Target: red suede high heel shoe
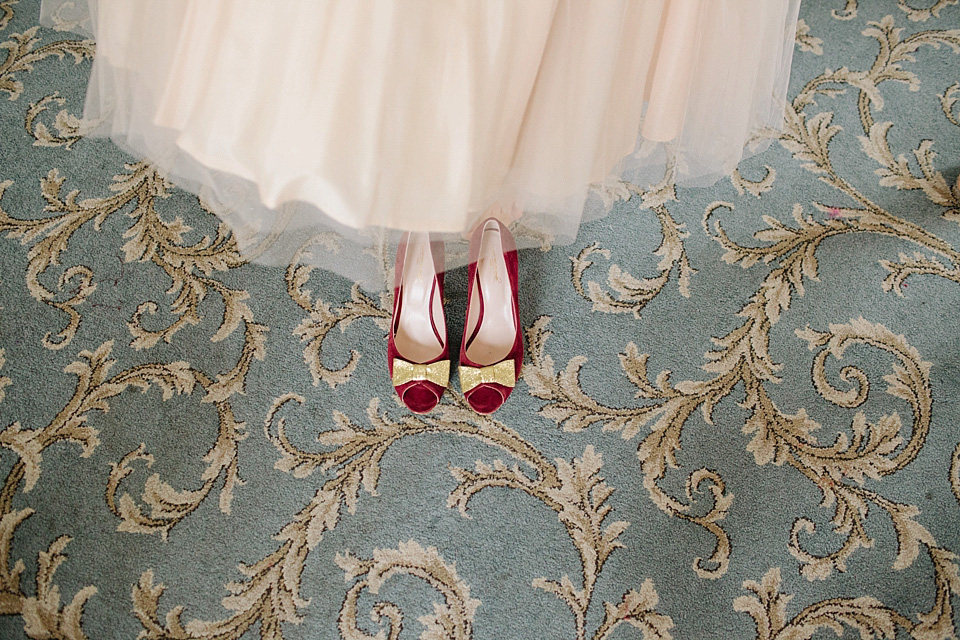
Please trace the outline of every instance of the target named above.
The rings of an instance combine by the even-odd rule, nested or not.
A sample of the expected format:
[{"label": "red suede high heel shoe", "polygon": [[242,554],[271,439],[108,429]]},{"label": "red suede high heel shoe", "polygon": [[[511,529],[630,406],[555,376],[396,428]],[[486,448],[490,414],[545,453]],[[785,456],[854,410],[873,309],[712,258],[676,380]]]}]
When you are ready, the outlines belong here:
[{"label": "red suede high heel shoe", "polygon": [[467,314],[460,354],[459,376],[462,390],[467,401],[474,410],[481,414],[490,414],[501,406],[514,388],[521,371],[524,347],[518,307],[518,256],[514,238],[507,228],[495,218],[489,218],[480,224],[472,236],[469,249]]},{"label": "red suede high heel shoe", "polygon": [[397,248],[393,312],[387,347],[387,363],[393,386],[404,404],[414,413],[425,413],[436,407],[448,383],[450,366],[443,303],[444,254],[442,241],[432,241],[428,233],[406,233]]}]

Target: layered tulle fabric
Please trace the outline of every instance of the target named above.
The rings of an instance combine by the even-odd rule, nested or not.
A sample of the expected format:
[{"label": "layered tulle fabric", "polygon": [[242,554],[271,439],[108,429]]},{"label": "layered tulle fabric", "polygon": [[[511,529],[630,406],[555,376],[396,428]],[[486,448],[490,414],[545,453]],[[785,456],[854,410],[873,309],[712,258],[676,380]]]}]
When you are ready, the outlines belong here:
[{"label": "layered tulle fabric", "polygon": [[520,245],[571,242],[582,220],[590,183],[622,178],[643,186],[670,174],[680,183],[708,183],[734,170],[748,141],[776,134],[781,125],[799,0],[315,0],[87,0],[43,0],[46,23],[91,33],[98,44],[84,115],[96,134],[108,136],[135,156],[150,160],[176,183],[196,193],[231,226],[245,254],[257,261],[285,265],[292,260],[310,261],[377,289],[386,285],[393,241],[403,230],[440,232],[450,239],[448,267],[463,264],[465,239],[476,223],[492,214],[511,224]]}]

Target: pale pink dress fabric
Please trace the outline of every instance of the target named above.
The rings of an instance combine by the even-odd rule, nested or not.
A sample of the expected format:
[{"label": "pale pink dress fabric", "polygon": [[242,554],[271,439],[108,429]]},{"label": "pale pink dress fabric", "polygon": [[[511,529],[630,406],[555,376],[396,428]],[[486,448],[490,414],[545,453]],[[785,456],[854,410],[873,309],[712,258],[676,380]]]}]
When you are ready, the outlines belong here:
[{"label": "pale pink dress fabric", "polygon": [[152,161],[175,182],[196,193],[231,225],[243,249],[256,261],[285,265],[293,259],[311,261],[377,289],[385,283],[391,245],[404,229],[449,234],[451,267],[463,262],[456,242],[491,212],[514,225],[521,246],[572,242],[583,219],[591,183],[624,178],[644,185],[661,180],[667,171],[681,183],[707,183],[732,172],[744,154],[744,145],[759,132],[775,135],[781,123],[800,0],[179,0],[43,0],[44,19],[50,24],[91,33],[98,42],[84,117],[131,154]]}]

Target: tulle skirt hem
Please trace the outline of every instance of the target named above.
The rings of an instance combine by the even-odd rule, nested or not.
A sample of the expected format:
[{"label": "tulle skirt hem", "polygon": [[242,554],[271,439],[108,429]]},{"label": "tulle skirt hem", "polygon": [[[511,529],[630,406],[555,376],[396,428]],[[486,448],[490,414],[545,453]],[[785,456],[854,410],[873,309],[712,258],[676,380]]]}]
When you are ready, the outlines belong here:
[{"label": "tulle skirt hem", "polygon": [[174,183],[196,194],[230,225],[246,258],[285,266],[295,259],[313,263],[377,290],[388,284],[391,248],[404,230],[430,231],[448,238],[448,268],[465,261],[465,238],[478,221],[493,215],[512,225],[520,247],[571,243],[583,220],[603,214],[599,206],[586,206],[591,183],[625,180],[643,186],[666,179],[681,184],[707,184],[733,171],[739,161],[781,130],[799,0],[607,0],[587,3],[570,0],[407,0],[391,2],[328,0],[323,2],[224,0],[42,0],[43,19],[48,24],[94,35],[98,49],[83,115],[95,135],[107,136],[134,156],[149,160]]}]

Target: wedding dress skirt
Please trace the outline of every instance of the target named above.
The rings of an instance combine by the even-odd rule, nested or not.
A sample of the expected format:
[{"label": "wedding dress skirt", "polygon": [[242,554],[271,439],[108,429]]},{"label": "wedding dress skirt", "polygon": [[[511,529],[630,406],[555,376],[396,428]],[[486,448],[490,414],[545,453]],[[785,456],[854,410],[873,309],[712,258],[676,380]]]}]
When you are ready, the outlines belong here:
[{"label": "wedding dress skirt", "polygon": [[645,186],[669,176],[682,184],[708,183],[733,171],[749,143],[780,131],[800,0],[123,0],[43,0],[44,23],[90,34],[98,44],[83,117],[96,135],[108,136],[135,157],[149,160],[173,182],[193,192],[230,225],[244,254],[255,261],[286,265],[293,259],[315,263],[375,289],[386,286],[393,244],[404,229],[448,234],[448,268],[463,263],[468,232],[492,212],[513,227],[520,246],[571,243],[582,221],[590,183],[622,179]]}]

